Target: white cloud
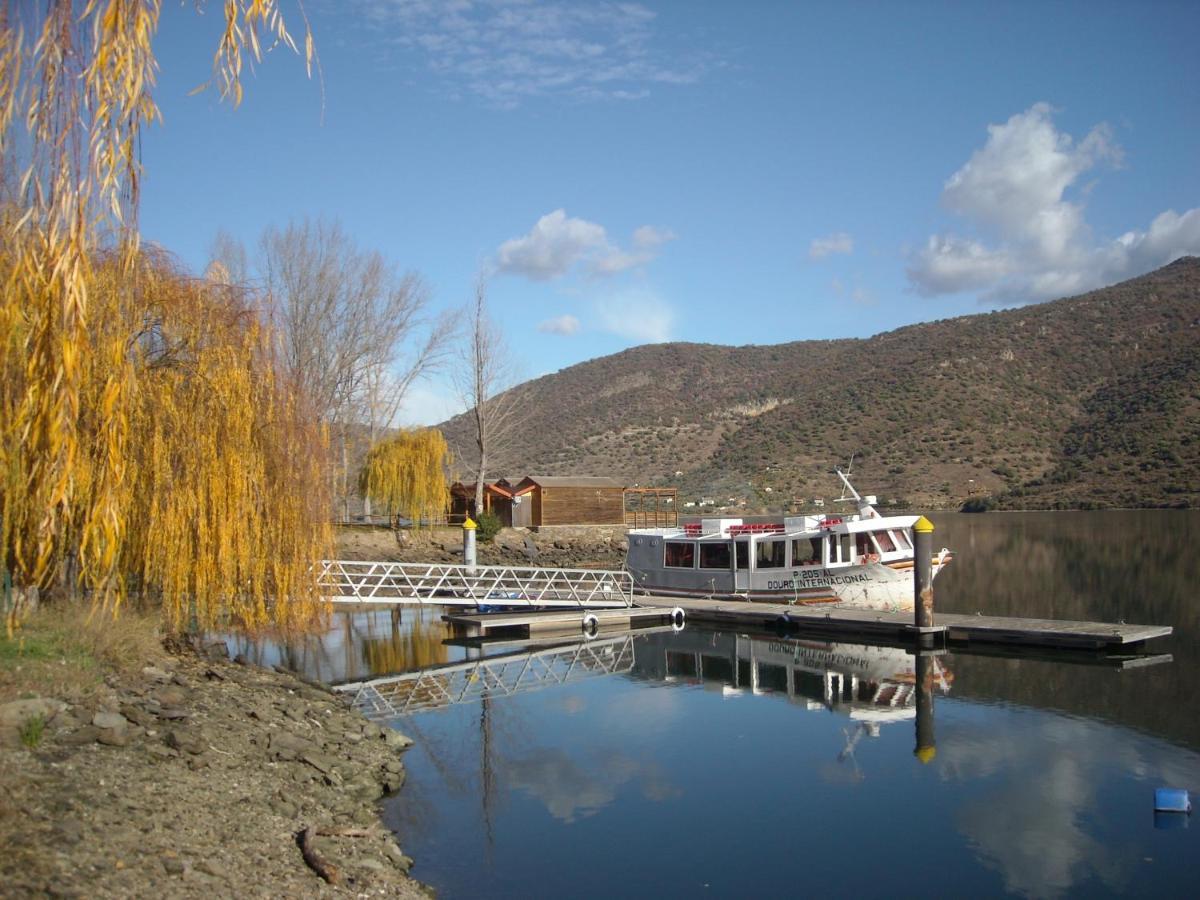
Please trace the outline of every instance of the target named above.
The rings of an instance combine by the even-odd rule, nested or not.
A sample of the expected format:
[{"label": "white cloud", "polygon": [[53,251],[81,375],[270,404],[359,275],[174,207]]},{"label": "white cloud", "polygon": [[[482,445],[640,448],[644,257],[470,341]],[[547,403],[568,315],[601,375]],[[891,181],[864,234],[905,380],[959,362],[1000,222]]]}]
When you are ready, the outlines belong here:
[{"label": "white cloud", "polygon": [[638,227],[633,233],[631,250],[624,251],[612,246],[592,261],[590,268],[591,273],[598,276],[611,275],[647,264],[657,257],[659,248],[664,244],[675,239],[676,235],[668,229],[661,229],[646,225]]},{"label": "white cloud", "polygon": [[708,50],[692,47],[681,53],[662,50],[656,31],[657,13],[637,3],[576,3],[559,0],[523,0],[514,3],[491,0],[406,0],[357,0],[357,6],[366,14],[375,42],[406,52],[405,62],[423,68],[453,95],[471,94],[498,108],[512,108],[533,97],[560,97],[585,100],[635,100],[649,95],[652,85],[692,85],[716,64]]},{"label": "white cloud", "polygon": [[941,202],[973,228],[977,235],[933,234],[909,262],[908,278],[918,292],[927,296],[978,290],[986,300],[1040,300],[1076,293],[1134,276],[1186,254],[1200,252],[1200,210],[1190,210],[1181,215],[1169,211],[1157,216],[1147,232],[1132,231],[1109,243],[1097,243],[1086,221],[1084,204],[1068,196],[1083,175],[1102,163],[1119,165],[1123,156],[1106,124],[1097,125],[1078,143],[1054,126],[1050,105],[1041,102],[1001,124],[988,126],[988,140],[944,185]]},{"label": "white cloud", "polygon": [[584,265],[589,273],[598,277],[610,276],[648,263],[655,259],[662,245],[676,237],[670,230],[646,225],[635,229],[630,250],[623,250],[611,242],[603,226],[583,219],[568,217],[562,208],[541,217],[528,234],[505,241],[496,252],[496,266],[498,271],[522,275],[536,281],[547,281],[564,276],[578,264]]},{"label": "white cloud", "polygon": [[822,259],[833,254],[843,254],[847,255],[853,253],[853,238],[847,233],[839,232],[823,237],[814,239],[810,244],[809,253],[810,258],[814,260]]},{"label": "white cloud", "polygon": [[643,343],[656,343],[670,341],[675,320],[675,312],[668,303],[651,290],[640,288],[609,295],[596,302],[598,318],[603,329],[619,336]]},{"label": "white cloud", "polygon": [[979,242],[950,235],[932,235],[919,256],[919,272],[909,271],[910,277],[914,279],[920,292],[927,295],[932,295],[982,289],[990,286],[1010,273],[1012,265],[1007,252],[990,250]]},{"label": "white cloud", "polygon": [[497,265],[500,271],[522,274],[534,280],[548,280],[562,276],[576,263],[590,254],[608,249],[608,242],[605,230],[602,226],[580,219],[568,217],[563,209],[558,209],[540,218],[528,235],[506,241],[497,250]]},{"label": "white cloud", "polygon": [[543,321],[537,325],[538,332],[568,336],[578,333],[581,327],[579,319],[569,313]]}]

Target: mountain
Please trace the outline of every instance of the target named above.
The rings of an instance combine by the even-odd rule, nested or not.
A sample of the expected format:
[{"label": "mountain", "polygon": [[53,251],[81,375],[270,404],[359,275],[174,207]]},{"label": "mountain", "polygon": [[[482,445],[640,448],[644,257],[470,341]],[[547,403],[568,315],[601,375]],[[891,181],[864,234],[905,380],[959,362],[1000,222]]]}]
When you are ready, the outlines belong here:
[{"label": "mountain", "polygon": [[[538,378],[513,389],[523,413],[519,437],[494,468],[503,474],[611,475],[630,483],[676,485],[685,500],[745,501],[748,508],[778,510],[793,501],[830,496],[837,488],[831,469],[854,458],[855,484],[889,504],[954,509],[970,499],[1012,509],[1136,506],[1200,506],[1200,258],[1185,257],[1149,274],[1098,291],[1046,303],[904,327],[868,338],[737,347],[679,343],[640,346]],[[471,427],[465,414],[440,426],[469,467]]]}]

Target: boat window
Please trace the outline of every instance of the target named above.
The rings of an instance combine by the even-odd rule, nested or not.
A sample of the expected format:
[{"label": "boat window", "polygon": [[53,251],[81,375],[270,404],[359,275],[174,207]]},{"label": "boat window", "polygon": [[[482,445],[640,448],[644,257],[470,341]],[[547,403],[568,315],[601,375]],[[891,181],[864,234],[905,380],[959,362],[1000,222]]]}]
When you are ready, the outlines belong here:
[{"label": "boat window", "polygon": [[833,534],[828,535],[828,563],[851,562],[851,534],[845,534],[840,535]]},{"label": "boat window", "polygon": [[813,566],[821,564],[821,537],[796,539],[792,541],[792,565],[797,566]]},{"label": "boat window", "polygon": [[749,567],[749,546],[747,541],[736,541],[734,543],[736,554],[736,568],[739,570],[747,570]]},{"label": "boat window", "polygon": [[887,531],[877,531],[871,533],[880,548],[880,552],[886,553],[893,552],[896,548],[893,540]]},{"label": "boat window", "polygon": [[669,676],[695,677],[698,672],[698,664],[697,655],[691,652],[667,651],[665,655],[666,673]]},{"label": "boat window", "polygon": [[889,532],[895,538],[897,546],[901,549],[908,550],[912,548],[912,545],[906,530],[902,529],[896,529],[896,530]]},{"label": "boat window", "polygon": [[761,691],[767,691],[783,693],[787,693],[788,671],[785,666],[759,663],[757,669],[757,689]]},{"label": "boat window", "polygon": [[870,541],[866,532],[859,532],[855,534],[855,547],[857,556],[861,558],[876,552]]},{"label": "boat window", "polygon": [[757,544],[755,569],[780,568],[786,567],[786,540],[764,540]]},{"label": "boat window", "polygon": [[693,568],[695,563],[695,544],[691,542],[668,541],[664,543],[665,551],[664,565],[668,567],[683,568]]},{"label": "boat window", "polygon": [[700,543],[699,564],[701,569],[719,569],[728,570],[730,566],[730,544],[726,542],[713,543]]}]

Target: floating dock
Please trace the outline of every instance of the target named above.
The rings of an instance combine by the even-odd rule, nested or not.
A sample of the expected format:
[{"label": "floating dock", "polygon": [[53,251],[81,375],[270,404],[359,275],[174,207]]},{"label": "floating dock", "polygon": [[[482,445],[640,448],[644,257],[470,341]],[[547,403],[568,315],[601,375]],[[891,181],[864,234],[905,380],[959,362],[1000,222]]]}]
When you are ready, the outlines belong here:
[{"label": "floating dock", "polygon": [[[1068,621],[934,612],[931,583],[927,579],[919,614],[751,601],[695,599],[634,595],[631,575],[619,570],[521,568],[333,560],[323,563],[322,583],[331,601],[358,605],[401,604],[476,607],[490,604],[507,606],[508,612],[443,615],[461,636],[594,633],[602,628],[634,628],[667,623],[681,628],[685,619],[741,630],[752,628],[797,631],[845,640],[862,639],[934,646],[989,645],[1094,650],[1129,648],[1173,633],[1170,626]],[[914,529],[915,541],[928,536]],[[919,558],[931,559],[931,553],[919,553]]]},{"label": "floating dock", "polygon": [[630,629],[661,624],[672,619],[674,605],[667,607],[656,607],[613,609],[597,609],[582,611],[519,611],[467,614],[445,614],[442,619],[453,626],[456,633],[468,637],[486,637],[496,635],[523,635],[592,633],[602,628]]},{"label": "floating dock", "polygon": [[890,612],[739,601],[698,600],[648,596],[636,598],[640,606],[626,609],[614,609],[487,612],[468,614],[449,614],[442,616],[460,635],[472,637],[583,633],[592,633],[605,628],[630,629],[686,620],[737,629],[788,630],[841,639],[869,639],[894,643],[922,643],[937,646],[991,645],[1092,650],[1109,650],[1134,647],[1172,633],[1172,627],[1117,623],[1083,622],[936,612],[933,626],[916,627],[911,612]]},{"label": "floating dock", "polygon": [[933,626],[916,627],[912,612],[888,612],[852,609],[811,607],[756,602],[699,600],[647,596],[636,599],[643,606],[664,609],[682,608],[690,620],[737,627],[752,624],[762,627],[785,627],[808,632],[848,638],[867,636],[909,640],[932,637],[936,643],[949,645],[982,643],[1050,647],[1100,649],[1131,646],[1172,634],[1172,627],[1117,623],[1082,622],[935,612]]}]

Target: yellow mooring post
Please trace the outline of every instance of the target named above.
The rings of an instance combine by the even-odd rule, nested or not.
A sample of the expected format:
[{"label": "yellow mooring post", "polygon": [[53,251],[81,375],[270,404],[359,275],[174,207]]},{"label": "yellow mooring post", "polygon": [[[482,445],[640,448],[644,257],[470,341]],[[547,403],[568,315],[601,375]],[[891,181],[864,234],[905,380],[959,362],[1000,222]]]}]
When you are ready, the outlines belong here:
[{"label": "yellow mooring post", "polygon": [[932,534],[935,526],[926,518],[922,516],[912,525],[914,554],[914,599],[915,625],[919,628],[929,628],[934,626],[934,603],[932,579]]},{"label": "yellow mooring post", "polygon": [[468,516],[463,523],[463,543],[464,563],[469,573],[474,574],[477,562],[476,539],[477,524]]},{"label": "yellow mooring post", "polygon": [[[916,744],[914,755],[925,765],[935,757],[933,712],[934,658],[930,654],[921,652],[921,647],[929,647],[932,641],[932,635],[922,634],[918,637],[918,648],[916,652]],[[934,626],[934,601],[932,581],[932,537],[935,525],[922,515],[912,527],[914,554],[914,599],[915,625],[920,629]]]},{"label": "yellow mooring post", "polygon": [[930,653],[923,652],[918,648],[915,655],[916,671],[916,744],[913,753],[921,763],[926,764],[933,760],[936,753],[934,732],[933,701],[934,673],[935,659]]}]

